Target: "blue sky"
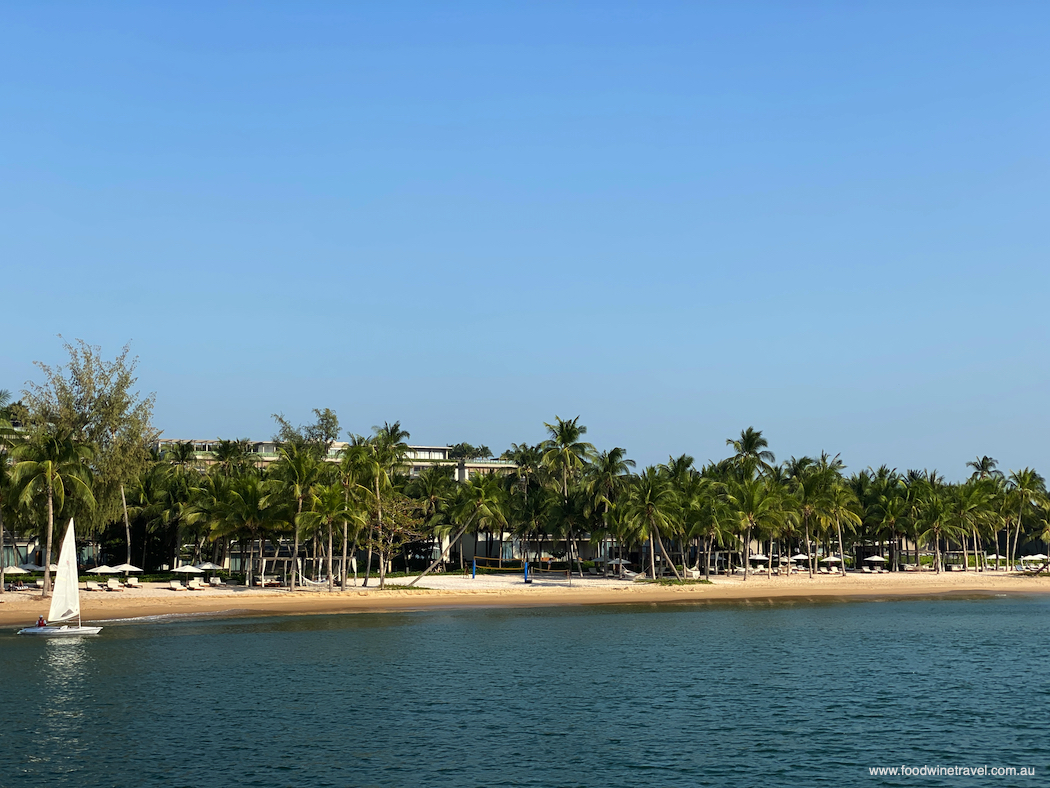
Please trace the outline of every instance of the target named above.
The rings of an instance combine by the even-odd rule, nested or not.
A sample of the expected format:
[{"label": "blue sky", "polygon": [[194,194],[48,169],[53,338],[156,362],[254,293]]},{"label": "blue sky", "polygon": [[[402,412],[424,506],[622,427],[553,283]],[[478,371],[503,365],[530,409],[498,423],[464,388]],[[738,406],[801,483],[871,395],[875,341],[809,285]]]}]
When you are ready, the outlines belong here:
[{"label": "blue sky", "polygon": [[975,454],[995,455],[1005,467],[1046,466],[1047,319],[1050,187],[1048,6],[1040,3],[211,3],[156,5],[50,3],[6,7],[0,31],[0,386],[17,391],[35,374],[32,361],[62,362],[60,335],[98,343],[109,356],[131,339],[143,389],[157,391],[156,421],[168,437],[270,436],[273,411],[304,422],[313,407],[332,407],[355,433],[399,418],[417,443],[483,442],[496,450],[543,437],[542,422],[579,415],[599,447],[622,446],[642,465],[687,451],[700,461],[725,456],[725,440],[751,424],[765,432],[778,456],[840,451],[848,466],[931,467],[957,479]]}]

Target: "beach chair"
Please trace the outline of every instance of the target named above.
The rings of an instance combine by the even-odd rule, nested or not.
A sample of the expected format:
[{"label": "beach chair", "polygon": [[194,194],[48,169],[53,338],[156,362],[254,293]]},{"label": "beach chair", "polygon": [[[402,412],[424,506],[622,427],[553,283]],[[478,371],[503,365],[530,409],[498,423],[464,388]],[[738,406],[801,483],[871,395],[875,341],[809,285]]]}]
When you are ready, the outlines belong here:
[{"label": "beach chair", "polygon": [[106,591],[123,591],[124,588],[120,581],[115,578],[108,578],[106,585]]},{"label": "beach chair", "polygon": [[186,586],[189,590],[204,590],[208,588],[199,578],[194,577],[189,580]]},{"label": "beach chair", "polygon": [[98,582],[92,581],[86,581],[86,586],[85,590],[90,592],[99,591],[103,591],[106,590],[97,583]]},{"label": "beach chair", "polygon": [[142,586],[137,577],[129,577],[126,582],[127,587],[137,588],[141,588]]},{"label": "beach chair", "polygon": [[227,585],[221,578],[217,577],[213,577],[209,579],[209,585],[212,587],[219,587]]},{"label": "beach chair", "polygon": [[169,580],[169,586],[170,590],[179,591],[186,590],[186,587],[178,580]]},{"label": "beach chair", "polygon": [[866,565],[862,567],[862,572],[868,574],[870,574],[874,572],[878,572],[878,569],[874,570],[868,566]]}]

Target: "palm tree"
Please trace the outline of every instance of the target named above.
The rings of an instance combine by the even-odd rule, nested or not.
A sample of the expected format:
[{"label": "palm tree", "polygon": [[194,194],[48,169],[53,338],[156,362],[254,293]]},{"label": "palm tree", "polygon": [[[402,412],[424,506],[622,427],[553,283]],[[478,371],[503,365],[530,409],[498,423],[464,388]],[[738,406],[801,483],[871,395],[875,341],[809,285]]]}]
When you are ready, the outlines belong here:
[{"label": "palm tree", "polygon": [[977,458],[973,461],[967,462],[966,465],[974,470],[971,479],[1003,478],[1003,473],[997,469],[998,461],[986,455]]},{"label": "palm tree", "polygon": [[[311,494],[313,486],[320,480],[323,463],[316,457],[316,452],[308,445],[292,442],[280,445],[278,451],[279,457],[270,470],[271,477],[282,484],[276,489],[281,493],[289,496],[294,503],[293,524],[303,511],[304,504]],[[293,540],[292,563],[289,587],[293,592],[296,588],[300,543],[300,533],[298,528],[293,526]]]},{"label": "palm tree", "polygon": [[764,478],[746,478],[729,480],[724,495],[729,515],[736,525],[737,533],[743,537],[743,564],[745,582],[749,577],[750,547],[752,535],[774,530],[783,519],[779,487],[772,487]]},{"label": "palm tree", "polygon": [[656,578],[655,549],[657,545],[665,562],[669,564],[677,580],[682,579],[664,547],[661,531],[669,529],[673,518],[679,511],[679,499],[667,475],[656,468],[650,466],[632,480],[624,506],[624,516],[643,540],[647,539],[649,543],[651,577]]},{"label": "palm tree", "polygon": [[6,414],[11,402],[10,393],[6,390],[0,390],[0,594],[4,593],[5,546],[5,531],[3,517],[3,512],[6,505],[9,492],[12,487],[11,471],[8,456],[9,451],[16,444],[16,435]]},{"label": "palm tree", "polygon": [[[570,476],[575,476],[585,465],[595,451],[594,446],[580,439],[586,434],[587,428],[579,423],[579,415],[571,420],[564,420],[556,416],[554,424],[544,423],[549,435],[543,446],[544,452],[542,462],[551,472],[553,477],[560,478],[563,504],[568,505]],[[570,565],[572,548],[575,548],[578,569],[581,577],[583,573],[574,532],[571,526],[569,530],[570,550]]]},{"label": "palm tree", "polygon": [[1010,544],[1009,531],[1007,535],[1007,557],[1012,567],[1018,546],[1024,515],[1045,500],[1047,492],[1044,478],[1034,470],[1027,467],[1020,471],[1010,473],[1009,480],[1012,496],[1016,499],[1017,518],[1012,548]]},{"label": "palm tree", "polygon": [[55,504],[62,510],[68,492],[71,498],[82,501],[89,506],[95,505],[91,487],[91,475],[88,463],[94,453],[88,445],[75,441],[68,432],[37,434],[14,448],[13,453],[18,461],[14,469],[14,482],[21,486],[20,502],[28,507],[37,495],[46,495],[47,524],[43,596],[48,597],[51,591],[51,577],[50,570],[55,510]]},{"label": "palm tree", "polygon": [[761,472],[768,471],[775,460],[774,454],[768,450],[768,442],[763,436],[762,432],[750,427],[742,431],[739,439],[726,439],[726,445],[731,446],[735,453],[733,459],[743,476],[751,476],[757,471]]},{"label": "palm tree", "polygon": [[[245,565],[246,585],[251,587],[255,540],[260,538],[278,518],[279,511],[274,503],[270,488],[256,472],[248,471],[232,480],[228,497],[222,508],[221,515],[217,525],[217,535],[248,540],[248,558]],[[262,543],[260,543],[260,558],[262,555]]]},{"label": "palm tree", "polygon": [[[334,524],[340,522],[347,526],[351,522],[364,525],[365,517],[363,512],[350,504],[342,484],[316,484],[311,491],[309,509],[300,513],[296,519],[296,528],[303,527],[309,529],[325,529],[327,534],[326,570],[329,592],[334,591],[333,556],[333,534]],[[344,530],[344,544],[347,537]],[[344,591],[345,589],[345,571],[344,573]]]},{"label": "palm tree", "polygon": [[499,478],[493,475],[478,474],[457,486],[455,500],[450,508],[449,514],[451,521],[461,526],[438,557],[417,577],[407,585],[412,586],[428,574],[442,562],[451,546],[457,542],[473,523],[477,527],[506,523],[504,500],[504,494]]},{"label": "palm tree", "polygon": [[[597,454],[591,467],[587,482],[587,491],[591,497],[591,504],[602,511],[602,530],[604,534],[609,534],[609,516],[612,506],[626,486],[630,469],[635,467],[636,462],[625,457],[626,451],[622,448],[616,447],[608,451]],[[606,559],[604,572],[607,576],[609,563]]]}]

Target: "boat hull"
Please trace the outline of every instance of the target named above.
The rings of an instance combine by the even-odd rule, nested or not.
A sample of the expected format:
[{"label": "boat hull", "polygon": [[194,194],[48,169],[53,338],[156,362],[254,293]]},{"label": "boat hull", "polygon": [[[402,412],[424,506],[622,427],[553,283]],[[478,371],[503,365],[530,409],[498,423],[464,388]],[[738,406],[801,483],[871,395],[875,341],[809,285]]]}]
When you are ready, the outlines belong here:
[{"label": "boat hull", "polygon": [[41,637],[68,637],[96,635],[101,631],[102,627],[68,626],[55,627],[53,626],[46,626],[42,627],[34,626],[19,630],[17,634],[24,635],[31,635]]}]

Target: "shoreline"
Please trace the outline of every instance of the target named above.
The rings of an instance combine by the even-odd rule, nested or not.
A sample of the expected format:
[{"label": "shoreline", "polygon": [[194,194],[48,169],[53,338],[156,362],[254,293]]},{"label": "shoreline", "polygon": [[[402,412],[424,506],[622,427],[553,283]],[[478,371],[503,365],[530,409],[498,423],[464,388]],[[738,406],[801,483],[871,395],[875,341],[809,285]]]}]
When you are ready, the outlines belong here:
[{"label": "shoreline", "polygon": [[[420,590],[357,588],[332,593],[310,590],[292,592],[276,589],[211,589],[199,592],[172,592],[159,583],[119,592],[81,593],[83,621],[100,622],[187,615],[229,618],[260,616],[329,615],[480,608],[526,608],[675,603],[727,602],[766,603],[791,600],[806,602],[889,599],[1015,596],[1050,594],[1050,577],[958,573],[918,576],[894,573],[872,577],[864,575],[811,579],[807,577],[737,579],[719,578],[705,585],[671,587],[585,579],[572,586],[526,587],[521,581],[501,578],[480,584],[462,577],[426,578],[431,587]],[[0,626],[28,626],[40,615],[47,615],[49,602],[34,592],[9,592],[0,596]]]}]

